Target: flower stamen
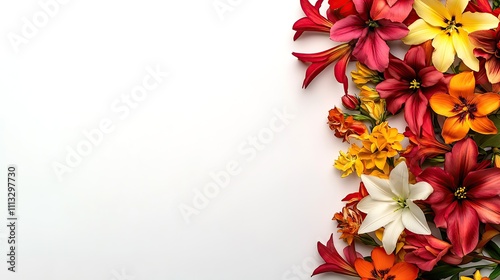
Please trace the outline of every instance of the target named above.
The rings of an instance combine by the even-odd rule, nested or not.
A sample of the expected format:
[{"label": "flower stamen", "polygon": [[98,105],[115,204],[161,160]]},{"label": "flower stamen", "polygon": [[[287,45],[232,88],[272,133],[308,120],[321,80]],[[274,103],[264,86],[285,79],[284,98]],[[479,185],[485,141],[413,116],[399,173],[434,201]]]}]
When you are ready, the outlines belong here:
[{"label": "flower stamen", "polygon": [[466,193],[467,195],[466,188],[464,187],[459,187],[459,189],[458,187],[454,193],[454,195],[458,200],[465,199],[467,198]]},{"label": "flower stamen", "polygon": [[408,88],[412,89],[416,89],[420,88],[421,85],[422,84],[415,79],[412,79],[414,80],[410,82],[410,87]]}]

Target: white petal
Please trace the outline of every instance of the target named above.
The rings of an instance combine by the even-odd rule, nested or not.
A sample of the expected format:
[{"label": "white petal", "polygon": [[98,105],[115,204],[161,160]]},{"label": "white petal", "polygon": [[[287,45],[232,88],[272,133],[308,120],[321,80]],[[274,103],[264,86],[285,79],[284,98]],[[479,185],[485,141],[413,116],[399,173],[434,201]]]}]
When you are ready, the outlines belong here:
[{"label": "white petal", "polygon": [[402,162],[394,168],[391,172],[389,178],[392,192],[398,196],[400,198],[406,199],[408,197],[410,190],[409,192],[408,173],[407,166],[405,162]]},{"label": "white petal", "polygon": [[380,228],[385,226],[396,219],[401,216],[401,210],[399,210],[399,205],[395,202],[390,203],[380,203],[376,204],[376,207],[369,210],[366,217],[362,223],[358,231],[359,234],[365,233],[372,232]]},{"label": "white petal", "polygon": [[395,250],[397,242],[398,239],[404,229],[404,226],[401,220],[401,216],[400,215],[397,219],[390,223],[386,226],[384,231],[382,240],[383,246],[387,254],[390,254]]},{"label": "white petal", "polygon": [[369,196],[365,197],[358,203],[356,207],[361,211],[365,213],[367,213],[379,207],[380,206],[385,207],[383,206],[387,204],[387,202],[374,200]]},{"label": "white petal", "polygon": [[388,179],[384,179],[373,176],[365,175],[361,175],[361,179],[363,182],[369,194],[374,200],[385,201],[392,201],[394,196],[390,187],[390,183]]},{"label": "white petal", "polygon": [[410,184],[410,193],[408,197],[408,199],[412,201],[417,200],[423,200],[427,199],[430,194],[435,190],[433,188],[429,183],[425,182],[419,182],[415,184]]},{"label": "white petal", "polygon": [[416,204],[411,201],[406,201],[409,208],[405,208],[402,212],[402,222],[405,228],[412,232],[416,234],[423,234],[427,235],[431,233],[430,229],[428,225],[423,212]]}]

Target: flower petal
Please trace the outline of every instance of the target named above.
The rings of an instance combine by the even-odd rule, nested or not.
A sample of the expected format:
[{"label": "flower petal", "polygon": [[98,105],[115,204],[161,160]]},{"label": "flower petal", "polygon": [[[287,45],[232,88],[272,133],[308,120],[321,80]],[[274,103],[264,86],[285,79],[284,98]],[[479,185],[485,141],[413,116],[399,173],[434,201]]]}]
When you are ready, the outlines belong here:
[{"label": "flower petal", "polygon": [[428,23],[436,27],[446,27],[445,19],[450,19],[451,17],[450,13],[440,1],[434,0],[415,0],[413,7],[419,16]]},{"label": "flower petal", "polygon": [[407,166],[405,162],[402,162],[396,166],[391,172],[389,176],[390,185],[392,192],[393,193],[397,195],[399,197],[405,199],[409,196],[410,191],[409,187],[408,176],[409,176]]},{"label": "flower petal", "polygon": [[419,77],[421,78],[421,82],[423,87],[430,87],[435,85],[443,79],[443,75],[441,72],[437,71],[435,67],[433,66],[427,66],[429,67],[422,68],[418,73]]},{"label": "flower petal", "polygon": [[[409,263],[403,262],[401,262],[396,264],[392,267],[388,273],[388,277],[385,279],[404,280],[412,280],[417,279],[419,271],[419,269],[414,265]],[[390,278],[390,276],[394,276],[394,278]]]},{"label": "flower petal", "polygon": [[360,37],[354,49],[353,54],[360,62],[366,65],[371,69],[376,70],[382,72],[388,67],[389,61],[389,53],[390,49],[386,42],[375,32],[367,32],[367,34]]},{"label": "flower petal", "polygon": [[357,258],[354,264],[355,268],[359,275],[363,279],[372,279],[373,275],[372,272],[374,269],[374,267],[372,263],[365,260],[361,258]]},{"label": "flower petal", "polygon": [[466,98],[475,96],[474,92],[475,86],[475,80],[473,72],[467,71],[468,72],[463,72],[454,76],[450,81],[449,90],[449,94],[454,97],[458,98],[462,97]]},{"label": "flower petal", "polygon": [[428,183],[423,181],[415,184],[410,184],[410,187],[411,191],[408,200],[414,201],[417,200],[424,200],[428,198],[433,192],[434,190],[432,186]]},{"label": "flower petal", "polygon": [[439,34],[443,32],[439,27],[435,27],[429,24],[422,19],[418,19],[408,27],[410,31],[407,36],[402,39],[403,42],[408,45],[418,45],[428,40],[435,38]]},{"label": "flower petal", "polygon": [[492,29],[497,27],[499,23],[499,19],[493,15],[488,13],[477,13],[465,12],[462,16],[460,23],[462,23],[463,27],[461,27],[470,33],[475,31]]},{"label": "flower petal", "polygon": [[398,215],[396,218],[385,227],[384,234],[382,240],[383,246],[387,254],[391,254],[395,249],[396,247],[397,241],[404,229],[404,224],[403,226],[401,215]]},{"label": "flower petal", "polygon": [[366,29],[365,22],[359,17],[355,15],[351,15],[339,21],[334,24],[330,31],[330,39],[334,41],[341,42],[347,42],[356,39],[360,38],[363,34],[364,30]]},{"label": "flower petal", "polygon": [[366,175],[361,175],[361,179],[365,186],[371,198],[378,201],[391,201],[394,196],[391,189],[390,182],[388,179],[385,179],[374,176]]},{"label": "flower petal", "polygon": [[466,177],[463,181],[463,186],[467,187],[467,197],[471,197],[473,199],[477,199],[497,197],[500,195],[500,187],[497,185],[500,181],[500,168],[491,168],[469,172]]},{"label": "flower petal", "polygon": [[[365,233],[372,232],[392,222],[396,219],[401,216],[401,211],[398,211],[399,207],[395,201],[393,204],[387,203],[377,203],[375,208],[370,208],[358,231],[359,234]],[[358,205],[367,200],[365,197]]]},{"label": "flower petal", "polygon": [[388,255],[381,247],[377,247],[372,250],[371,255],[375,269],[378,271],[383,271],[388,270],[392,268],[395,262],[395,258],[394,254],[389,253]]},{"label": "flower petal", "polygon": [[467,32],[464,32],[464,30],[459,28],[456,32],[453,32],[451,36],[453,43],[455,49],[459,58],[461,58],[465,65],[471,69],[475,71],[479,71],[479,60],[474,56],[473,51],[473,47],[469,39]]},{"label": "flower petal", "polygon": [[471,42],[475,47],[480,49],[487,53],[492,54],[496,51],[496,32],[492,30],[482,30],[474,32],[473,32],[469,34],[469,38]]},{"label": "flower petal", "polygon": [[392,40],[398,40],[404,37],[408,34],[409,31],[407,27],[403,23],[391,22],[390,20],[384,19],[380,19],[382,20],[378,20],[379,27],[375,29],[375,31],[382,39],[387,41]]},{"label": "flower petal", "polygon": [[446,3],[446,9],[449,11],[450,15],[455,16],[462,15],[469,1],[470,0],[447,0]]},{"label": "flower petal", "polygon": [[492,57],[486,61],[485,66],[486,72],[488,79],[489,82],[493,84],[498,83],[500,83],[500,59],[499,59],[494,56]]},{"label": "flower petal", "polygon": [[447,117],[452,117],[458,114],[453,109],[455,105],[460,103],[459,99],[452,96],[448,94],[441,93],[437,93],[432,96],[429,101],[430,105],[434,112],[435,112],[440,115]]},{"label": "flower petal", "polygon": [[485,117],[477,117],[472,120],[473,119],[468,119],[468,124],[472,130],[482,134],[488,135],[497,134],[498,130],[494,123],[489,118],[484,116]]},{"label": "flower petal", "polygon": [[489,223],[497,225],[500,223],[500,200],[498,196],[487,199],[475,200],[467,200],[467,206],[472,208],[476,211],[479,218],[483,223]]},{"label": "flower petal", "polygon": [[467,203],[463,204],[458,204],[454,211],[449,215],[447,233],[452,245],[452,251],[460,257],[462,257],[473,251],[478,243],[479,233],[479,222],[477,214],[472,207],[467,207]]},{"label": "flower petal", "polygon": [[469,138],[455,144],[451,152],[446,154],[445,157],[444,170],[454,179],[453,181],[455,186],[462,185],[467,175],[476,168],[477,164],[478,150],[477,144],[470,138]]},{"label": "flower petal", "polygon": [[471,103],[475,103],[477,108],[477,112],[474,113],[475,116],[484,116],[488,115],[499,108],[500,106],[500,94],[492,93],[488,93],[484,94],[476,94],[474,99],[473,99]]},{"label": "flower petal", "polygon": [[444,32],[441,32],[435,36],[433,42],[432,40],[432,45],[435,50],[432,55],[432,61],[437,70],[441,72],[446,72],[453,62],[455,57],[456,52],[455,48],[453,44],[453,39]]},{"label": "flower petal", "polygon": [[409,49],[404,58],[404,60],[409,67],[418,71],[426,67],[426,56],[424,48],[422,46],[418,46]]},{"label": "flower petal", "polygon": [[421,90],[419,90],[412,94],[406,101],[405,107],[404,116],[409,128],[415,131],[419,131],[423,127],[425,120],[424,119],[428,109],[428,100],[423,94]]},{"label": "flower petal", "polygon": [[415,203],[410,200],[407,200],[406,203],[409,208],[405,208],[402,212],[402,222],[405,228],[414,233],[427,235],[431,233],[430,229],[427,223],[425,216],[423,212]]},{"label": "flower petal", "polygon": [[446,144],[450,144],[457,141],[464,139],[470,129],[468,121],[467,122],[468,117],[464,120],[460,120],[460,116],[455,116],[446,119],[443,125],[442,134]]}]

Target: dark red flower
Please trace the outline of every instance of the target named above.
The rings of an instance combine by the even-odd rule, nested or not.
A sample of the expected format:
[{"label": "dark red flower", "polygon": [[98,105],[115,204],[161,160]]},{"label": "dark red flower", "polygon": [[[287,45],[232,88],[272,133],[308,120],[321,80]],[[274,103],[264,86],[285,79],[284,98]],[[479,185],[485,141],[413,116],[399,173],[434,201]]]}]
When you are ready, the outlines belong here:
[{"label": "dark red flower", "polygon": [[427,181],[435,190],[426,201],[431,207],[435,214],[434,222],[438,227],[447,229],[447,235],[453,246],[452,250],[458,257],[462,257],[473,251],[478,243],[480,222],[485,223],[500,224],[500,189],[497,184],[500,180],[500,168],[485,168],[490,165],[489,160],[478,164],[478,147],[472,139],[468,138],[455,144],[451,152],[446,154],[445,159],[444,169],[434,167],[425,169],[418,177],[418,181]]}]

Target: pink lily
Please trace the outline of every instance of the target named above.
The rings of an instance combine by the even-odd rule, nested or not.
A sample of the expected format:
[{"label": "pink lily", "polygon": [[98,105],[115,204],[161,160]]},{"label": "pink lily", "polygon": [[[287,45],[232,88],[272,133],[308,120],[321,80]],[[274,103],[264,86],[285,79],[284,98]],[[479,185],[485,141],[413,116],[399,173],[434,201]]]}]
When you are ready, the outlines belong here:
[{"label": "pink lily", "polygon": [[336,22],[330,31],[330,38],[335,41],[340,42],[350,42],[357,39],[353,52],[353,56],[373,70],[382,72],[389,66],[389,47],[386,42],[387,41],[400,39],[406,36],[408,29],[403,23],[396,23],[384,18],[380,18],[378,14],[377,8],[374,4],[374,0],[353,0],[357,13],[356,15],[351,15]]}]

